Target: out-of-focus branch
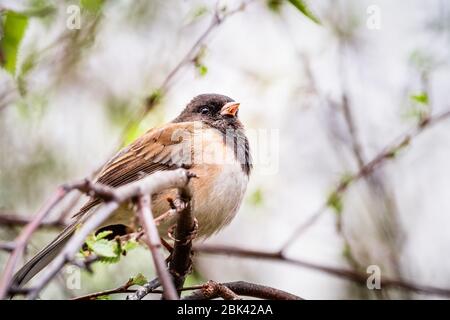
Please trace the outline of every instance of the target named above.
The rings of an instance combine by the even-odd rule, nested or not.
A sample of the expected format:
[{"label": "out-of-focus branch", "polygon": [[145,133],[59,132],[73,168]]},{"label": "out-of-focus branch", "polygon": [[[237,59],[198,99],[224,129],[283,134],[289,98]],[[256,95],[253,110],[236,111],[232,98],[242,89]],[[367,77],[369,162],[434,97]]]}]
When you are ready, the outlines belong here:
[{"label": "out-of-focus branch", "polygon": [[[340,268],[327,266],[322,265],[288,257],[282,252],[273,252],[245,249],[231,246],[209,245],[205,245],[203,244],[194,246],[194,251],[211,254],[228,255],[246,258],[256,258],[277,261],[291,264],[296,266],[318,271],[363,285],[367,285],[368,275]],[[382,288],[396,288],[421,293],[445,296],[446,297],[450,297],[450,289],[427,286],[390,278],[382,277],[381,280],[381,284]]]},{"label": "out-of-focus branch", "polygon": [[243,281],[230,282],[226,283],[217,283],[213,281],[208,281],[202,288],[183,298],[183,300],[203,300],[219,298],[236,300],[239,299],[238,295],[271,300],[302,300],[302,298],[284,291],[270,287]]},{"label": "out-of-focus branch", "polygon": [[[172,80],[185,66],[195,63],[200,50],[205,43],[209,35],[227,19],[239,12],[243,11],[247,5],[255,0],[249,0],[243,2],[236,8],[232,10],[223,12],[218,6],[216,6],[212,19],[209,25],[205,30],[194,43],[192,47],[188,51],[185,55],[180,61],[172,70],[167,76],[158,90],[159,93],[166,93],[168,90]],[[148,104],[146,108],[150,108],[153,106]],[[152,102],[150,99],[146,102]]]},{"label": "out-of-focus branch", "polygon": [[1,250],[5,251],[10,252],[14,251],[15,247],[15,244],[12,242],[0,242],[0,250]]},{"label": "out-of-focus branch", "polygon": [[12,279],[17,263],[23,255],[27,245],[33,234],[41,225],[43,221],[55,206],[63,200],[69,192],[76,189],[90,195],[95,195],[105,200],[110,200],[115,199],[114,190],[106,186],[100,185],[95,185],[87,179],[66,185],[64,185],[59,187],[47,202],[38,212],[35,216],[25,227],[11,245],[13,249],[12,253],[9,258],[4,269],[2,277],[0,281],[0,300],[5,297],[12,283]]},{"label": "out-of-focus branch", "polygon": [[4,269],[0,282],[0,300],[5,298],[12,283],[12,279],[16,266],[24,253],[29,240],[33,234],[38,228],[41,223],[51,211],[65,196],[69,190],[65,188],[60,187],[36,214],[33,220],[22,230],[20,234],[14,242],[14,249],[9,258]]},{"label": "out-of-focus branch", "polygon": [[90,189],[86,191],[95,193],[96,196],[101,197],[106,203],[92,216],[88,218],[78,231],[74,234],[65,247],[43,272],[43,273],[36,283],[35,287],[31,289],[28,295],[28,299],[35,299],[39,293],[66,263],[71,261],[84,242],[87,236],[101,225],[119,206],[122,203],[143,194],[153,194],[167,188],[177,188],[184,187],[188,181],[190,176],[183,168],[171,171],[158,172],[142,179],[114,189],[102,185],[86,184]]},{"label": "out-of-focus branch", "polygon": [[[33,218],[9,213],[3,214],[5,213],[0,212],[0,226],[6,226],[10,227],[19,226],[24,226],[32,222]],[[40,223],[39,228],[54,228],[59,229],[64,227],[67,226],[67,225],[58,219],[57,220],[45,221],[45,220]]]},{"label": "out-of-focus branch", "polygon": [[401,135],[391,143],[384,148],[371,160],[363,165],[358,171],[341,180],[331,193],[331,195],[320,208],[313,213],[307,220],[295,229],[285,242],[281,248],[282,251],[286,250],[304,232],[317,221],[320,216],[327,210],[330,204],[329,202],[331,197],[340,197],[347,191],[349,187],[362,178],[369,176],[378,168],[388,160],[394,159],[399,151],[411,144],[412,140],[429,128],[449,118],[450,118],[450,110],[449,110],[433,116],[431,115],[421,120],[417,126],[409,130],[405,133]]},{"label": "out-of-focus branch", "polygon": [[144,227],[145,233],[144,239],[152,254],[152,256],[158,278],[163,288],[163,295],[166,300],[178,300],[178,295],[170,274],[167,270],[165,260],[162,254],[161,248],[161,244],[158,232],[150,207],[150,196],[146,194],[139,197],[137,205],[137,212],[142,226]]},{"label": "out-of-focus branch", "polygon": [[353,113],[350,106],[349,97],[345,91],[342,95],[341,105],[344,118],[349,134],[351,141],[351,145],[352,151],[358,164],[358,168],[361,169],[364,165],[365,161],[361,144],[358,138],[356,125],[354,119]]}]

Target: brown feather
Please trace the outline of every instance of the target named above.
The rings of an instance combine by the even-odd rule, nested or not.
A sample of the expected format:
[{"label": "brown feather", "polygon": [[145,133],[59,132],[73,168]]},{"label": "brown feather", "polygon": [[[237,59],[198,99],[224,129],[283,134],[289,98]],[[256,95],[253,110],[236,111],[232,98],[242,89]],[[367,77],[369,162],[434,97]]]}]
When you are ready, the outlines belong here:
[{"label": "brown feather", "polygon": [[[142,136],[127,147],[123,149],[106,164],[99,174],[96,182],[113,187],[117,187],[140,179],[156,171],[169,170],[181,167],[188,167],[193,154],[192,147],[190,140],[186,135],[190,136],[194,134],[194,124],[191,122],[182,122],[180,123],[173,123],[157,128],[151,129]],[[72,217],[79,217],[101,202],[99,198],[92,198]],[[185,155],[184,148],[191,154]]]}]

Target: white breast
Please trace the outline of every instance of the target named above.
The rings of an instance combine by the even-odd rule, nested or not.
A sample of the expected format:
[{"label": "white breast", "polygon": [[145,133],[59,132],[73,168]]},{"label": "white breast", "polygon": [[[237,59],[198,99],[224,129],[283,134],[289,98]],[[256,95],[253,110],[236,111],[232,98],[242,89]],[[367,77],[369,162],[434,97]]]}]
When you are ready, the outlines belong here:
[{"label": "white breast", "polygon": [[[248,181],[248,176],[243,171],[240,163],[236,160],[232,149],[225,146],[223,142],[223,136],[216,130],[209,132],[204,142],[207,146],[203,151],[209,153],[202,158],[207,163],[195,163],[195,168],[194,172],[199,178],[191,180],[193,184],[193,191],[192,208],[199,224],[198,237],[209,236],[216,232],[231,222],[239,209],[245,193]],[[217,152],[217,155],[211,157],[211,151]],[[208,163],[210,159],[215,159],[215,161]]]},{"label": "white breast", "polygon": [[194,193],[192,204],[193,212],[197,219],[199,224],[198,237],[209,236],[218,231],[225,226],[230,223],[236,214],[240,206],[246,190],[248,180],[247,176],[243,173],[240,165],[225,165],[221,166],[222,170],[214,178],[212,183],[202,186],[203,190],[197,189]]}]

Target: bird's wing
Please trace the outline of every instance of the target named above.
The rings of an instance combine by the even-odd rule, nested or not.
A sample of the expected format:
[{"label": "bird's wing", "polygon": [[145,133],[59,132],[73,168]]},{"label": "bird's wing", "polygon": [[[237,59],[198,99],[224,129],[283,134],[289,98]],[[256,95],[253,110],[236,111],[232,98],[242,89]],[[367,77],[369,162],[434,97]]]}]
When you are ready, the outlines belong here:
[{"label": "bird's wing", "polygon": [[[192,122],[183,122],[181,123],[172,123],[155,129],[151,129],[127,147],[123,149],[110,160],[103,168],[99,174],[96,182],[113,187],[117,187],[140,179],[148,175],[157,171],[174,169],[180,167],[190,167],[193,155],[192,143],[194,131],[194,126]],[[93,198],[86,203],[74,217],[79,217],[102,201],[97,198]]]}]

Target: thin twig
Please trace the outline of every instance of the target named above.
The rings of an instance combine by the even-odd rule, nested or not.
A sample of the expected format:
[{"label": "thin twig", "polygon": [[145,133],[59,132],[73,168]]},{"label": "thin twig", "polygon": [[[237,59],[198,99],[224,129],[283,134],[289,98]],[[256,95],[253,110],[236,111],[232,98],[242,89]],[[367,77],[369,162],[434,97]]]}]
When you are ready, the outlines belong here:
[{"label": "thin twig", "polygon": [[[141,288],[146,287],[145,295],[152,293],[155,294],[162,294],[164,290],[156,289],[159,285],[159,280],[155,279],[137,289],[130,289],[130,287],[136,285],[130,280],[126,283],[116,288],[93,293],[73,298],[72,300],[95,300],[99,297],[108,295],[112,294],[116,294],[131,293],[127,296],[127,300],[140,300],[145,296],[139,296],[139,292]],[[204,287],[201,285],[185,287],[180,290],[186,291],[202,289]],[[136,298],[132,297],[135,296]]]},{"label": "thin twig", "polygon": [[[405,147],[409,145],[413,139],[421,134],[427,129],[449,118],[450,116],[450,110],[446,111],[434,116],[430,116],[424,119],[415,127],[407,131],[384,148],[371,160],[365,164],[355,173],[351,175],[344,180],[340,182],[332,192],[335,196],[340,196],[347,191],[349,187],[362,178],[370,175],[386,161],[394,159],[397,153]],[[294,230],[281,247],[280,251],[285,251],[293,244],[298,237],[302,234],[322,216],[329,206],[328,198],[306,221],[301,224]]]},{"label": "thin twig", "polygon": [[198,58],[198,56],[207,39],[213,31],[229,18],[239,12],[243,11],[253,0],[249,0],[242,3],[236,8],[232,10],[224,12],[220,12],[220,8],[216,7],[209,25],[200,35],[190,48],[177,64],[171,70],[163,80],[159,86],[154,90],[152,94],[146,97],[144,107],[137,112],[135,117],[132,117],[125,126],[120,143],[123,145],[125,141],[124,141],[123,137],[126,132],[128,132],[139,119],[144,119],[149,112],[161,101],[161,97],[168,93],[176,76],[188,66],[194,63]]},{"label": "thin twig", "polygon": [[0,250],[6,251],[9,252],[13,252],[16,246],[14,242],[0,242]]},{"label": "thin twig", "polygon": [[[0,212],[0,225],[3,226],[7,226],[11,227],[16,226],[24,226],[28,224],[33,221],[34,218],[29,217],[21,215],[8,213],[5,214]],[[61,221],[62,220],[56,219],[58,220],[45,221],[47,220],[42,221],[39,226],[40,230],[42,228],[55,228],[59,229],[67,226],[66,224]]]}]

